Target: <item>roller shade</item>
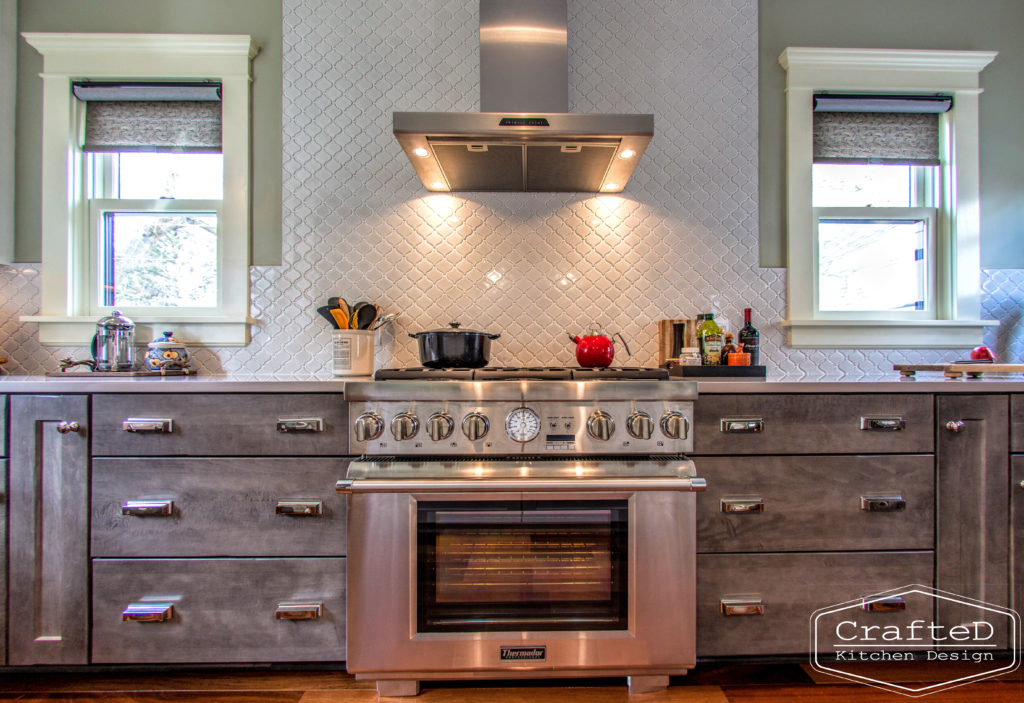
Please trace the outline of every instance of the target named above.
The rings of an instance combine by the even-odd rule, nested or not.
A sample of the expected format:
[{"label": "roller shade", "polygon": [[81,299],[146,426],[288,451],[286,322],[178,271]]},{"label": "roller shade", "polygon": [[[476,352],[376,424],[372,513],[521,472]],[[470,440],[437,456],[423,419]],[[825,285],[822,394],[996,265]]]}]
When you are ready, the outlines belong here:
[{"label": "roller shade", "polygon": [[952,98],[948,96],[883,96],[822,94],[814,96],[813,159],[815,163],[844,163],[936,165],[940,164],[939,147],[939,114],[952,108]]},{"label": "roller shade", "polygon": [[83,150],[90,152],[190,152],[221,153],[221,120],[220,83],[163,83],[145,84],[75,83],[72,88],[75,97],[86,102],[85,132]]}]

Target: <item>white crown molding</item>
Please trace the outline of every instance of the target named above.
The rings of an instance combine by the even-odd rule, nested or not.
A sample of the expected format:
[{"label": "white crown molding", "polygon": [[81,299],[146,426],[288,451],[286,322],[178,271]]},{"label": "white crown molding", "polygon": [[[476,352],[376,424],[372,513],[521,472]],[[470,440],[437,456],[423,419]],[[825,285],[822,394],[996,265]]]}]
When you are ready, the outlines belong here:
[{"label": "white crown molding", "polygon": [[93,33],[87,34],[25,32],[21,34],[30,45],[44,55],[71,52],[92,52],[159,53],[177,53],[244,56],[250,60],[258,53],[259,48],[249,35]]},{"label": "white crown molding", "polygon": [[857,70],[878,68],[906,70],[969,72],[978,73],[993,61],[999,53],[995,51],[955,51],[872,49],[806,47],[787,47],[778,58],[784,69],[797,68],[845,68]]}]

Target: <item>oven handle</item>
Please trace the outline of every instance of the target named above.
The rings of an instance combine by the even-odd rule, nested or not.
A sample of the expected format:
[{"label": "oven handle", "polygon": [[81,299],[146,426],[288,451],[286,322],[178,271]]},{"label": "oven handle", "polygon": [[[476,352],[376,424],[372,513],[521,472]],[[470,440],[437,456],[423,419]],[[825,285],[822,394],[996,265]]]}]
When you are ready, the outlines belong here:
[{"label": "oven handle", "polygon": [[698,477],[678,478],[653,478],[527,479],[505,480],[455,479],[341,479],[336,482],[336,491],[341,494],[364,493],[485,492],[537,492],[560,491],[679,491],[686,492],[705,491],[706,479]]}]

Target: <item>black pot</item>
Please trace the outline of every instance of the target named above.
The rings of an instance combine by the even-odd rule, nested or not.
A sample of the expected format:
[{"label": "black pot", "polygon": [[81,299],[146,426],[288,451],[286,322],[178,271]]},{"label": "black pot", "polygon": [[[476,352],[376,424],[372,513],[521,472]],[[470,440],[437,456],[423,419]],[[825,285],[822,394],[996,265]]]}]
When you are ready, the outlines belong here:
[{"label": "black pot", "polygon": [[408,336],[418,340],[420,362],[423,367],[432,368],[480,368],[486,366],[489,360],[491,340],[499,338],[501,334],[492,334],[458,329],[461,323],[453,322],[448,329],[415,333]]}]

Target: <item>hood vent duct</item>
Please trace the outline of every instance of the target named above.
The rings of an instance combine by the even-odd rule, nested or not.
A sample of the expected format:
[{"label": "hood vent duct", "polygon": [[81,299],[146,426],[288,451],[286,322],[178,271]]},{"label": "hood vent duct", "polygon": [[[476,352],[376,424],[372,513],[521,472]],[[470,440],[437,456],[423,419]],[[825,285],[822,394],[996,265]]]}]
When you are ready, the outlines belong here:
[{"label": "hood vent duct", "polygon": [[481,113],[393,112],[393,131],[427,190],[439,192],[465,191],[490,192],[621,192],[653,135],[653,115],[589,115],[568,113],[567,0],[480,0]]}]

